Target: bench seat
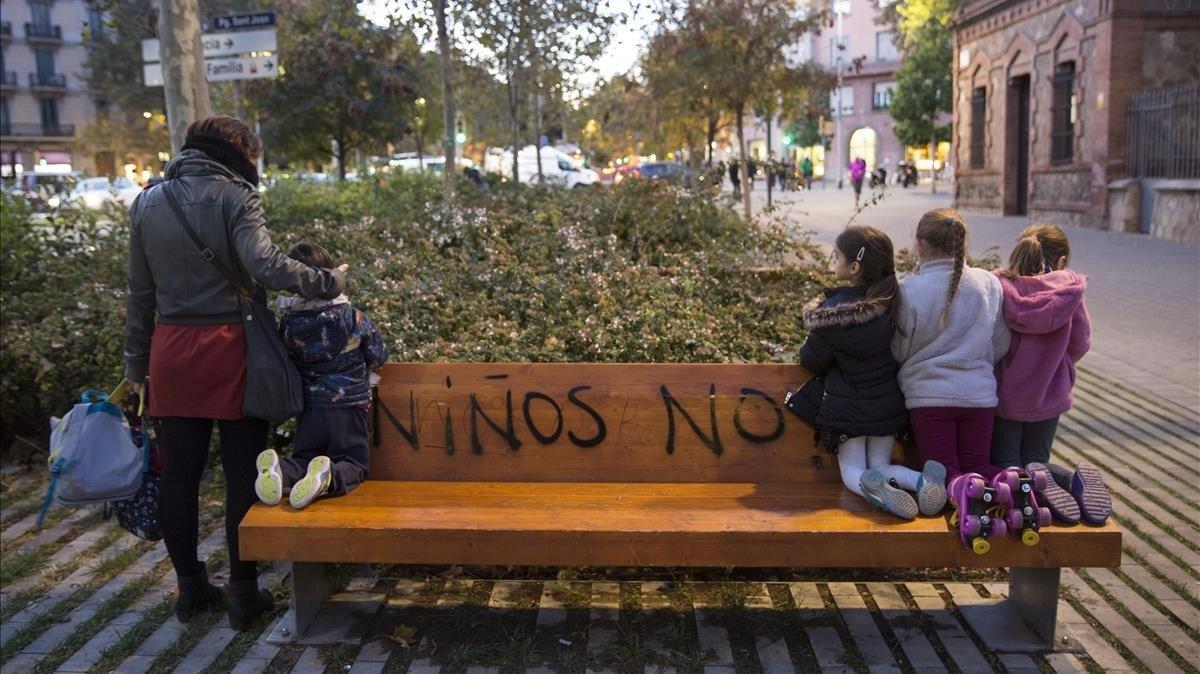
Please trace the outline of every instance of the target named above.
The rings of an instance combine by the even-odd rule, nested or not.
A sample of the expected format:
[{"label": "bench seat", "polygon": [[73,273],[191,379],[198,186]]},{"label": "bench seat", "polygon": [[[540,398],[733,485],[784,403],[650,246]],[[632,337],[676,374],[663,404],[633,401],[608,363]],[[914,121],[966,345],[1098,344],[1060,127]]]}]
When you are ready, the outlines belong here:
[{"label": "bench seat", "polygon": [[1043,531],[1040,544],[1029,548],[1011,536],[995,541],[989,554],[979,556],[962,546],[946,515],[906,522],[877,511],[839,484],[469,482],[369,481],[347,496],[317,501],[304,510],[256,505],[241,523],[241,550],[244,559],[331,562],[493,565],[829,567],[997,567],[1119,566],[1121,534],[1116,527],[1052,526]]},{"label": "bench seat", "polygon": [[[992,541],[990,553],[978,556],[963,545],[947,514],[908,522],[877,511],[843,487],[836,457],[820,445],[811,427],[785,409],[787,395],[810,378],[800,366],[780,363],[675,364],[565,363],[396,363],[385,366],[372,409],[371,479],[346,496],[321,500],[298,512],[287,506],[254,506],[240,524],[239,548],[243,560],[292,561],[292,610],[280,621],[280,641],[306,639],[329,591],[326,564],[351,563],[511,566],[986,568],[1009,567],[1009,602],[1041,639],[1038,648],[1054,643],[1060,571],[1064,567],[1118,567],[1121,559],[1121,533],[1115,525],[1045,528],[1039,545],[1028,547],[1012,536]],[[920,465],[916,458],[897,452],[892,461]]]}]

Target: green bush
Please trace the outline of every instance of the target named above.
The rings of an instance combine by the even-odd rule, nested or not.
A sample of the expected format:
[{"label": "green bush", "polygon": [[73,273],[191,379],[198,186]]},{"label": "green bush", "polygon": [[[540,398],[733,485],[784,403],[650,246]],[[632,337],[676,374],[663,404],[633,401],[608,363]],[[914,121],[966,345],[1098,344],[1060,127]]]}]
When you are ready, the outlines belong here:
[{"label": "green bush", "polygon": [[[827,279],[807,266],[812,249],[770,222],[744,223],[711,192],[692,192],[650,181],[628,181],[613,189],[554,190],[505,185],[487,193],[462,185],[451,205],[445,202],[439,181],[418,175],[398,175],[380,184],[316,185],[284,181],[265,194],[266,212],[274,241],[284,249],[303,238],[314,239],[351,267],[348,293],[382,328],[394,361],[506,361],[709,362],[790,360],[803,338],[798,309]],[[123,296],[128,230],[126,213],[63,209],[44,225],[20,205],[6,199],[3,220],[3,318],[0,386],[5,447],[16,433],[42,437],[49,414],[62,414],[83,388],[113,386],[120,378],[124,319]]]}]

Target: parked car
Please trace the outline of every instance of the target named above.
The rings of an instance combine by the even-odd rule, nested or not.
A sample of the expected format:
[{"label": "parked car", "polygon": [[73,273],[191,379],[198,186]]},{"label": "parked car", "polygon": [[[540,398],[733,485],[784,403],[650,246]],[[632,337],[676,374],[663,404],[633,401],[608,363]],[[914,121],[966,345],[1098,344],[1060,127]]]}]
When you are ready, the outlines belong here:
[{"label": "parked car", "polygon": [[[541,152],[541,180],[548,185],[555,185],[571,188],[593,185],[600,181],[599,174],[594,170],[581,166],[569,156],[553,147],[542,147]],[[538,164],[538,151],[533,145],[529,145],[519,151],[517,158],[518,172],[517,181],[524,183],[533,183],[539,181]],[[501,174],[511,179],[512,167],[512,158],[511,151],[505,151],[501,159]]]},{"label": "parked car", "polygon": [[110,179],[106,177],[98,177],[84,178],[79,180],[69,194],[68,201],[79,203],[90,209],[98,209],[111,202],[118,202],[130,207],[142,188],[127,177],[122,176],[115,179]]},{"label": "parked car", "polygon": [[93,209],[100,209],[106,204],[115,200],[110,180],[106,177],[96,177],[81,179],[69,194],[68,201],[79,203],[88,208]]},{"label": "parked car", "polygon": [[673,162],[656,162],[639,165],[639,171],[640,177],[652,180],[662,180],[675,184],[688,185],[692,184],[694,177],[693,172],[685,165]]},{"label": "parked car", "polygon": [[612,181],[614,185],[619,184],[625,180],[632,178],[640,177],[640,165],[630,164],[624,164],[615,169]]}]

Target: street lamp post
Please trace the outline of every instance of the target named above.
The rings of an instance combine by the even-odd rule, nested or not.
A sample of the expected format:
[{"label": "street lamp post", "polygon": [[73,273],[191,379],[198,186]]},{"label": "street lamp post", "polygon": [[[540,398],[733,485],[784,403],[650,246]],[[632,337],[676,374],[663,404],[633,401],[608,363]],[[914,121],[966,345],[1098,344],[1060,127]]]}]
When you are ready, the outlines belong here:
[{"label": "street lamp post", "polygon": [[843,16],[850,11],[850,0],[834,0],[833,9],[837,16],[836,29],[836,42],[835,46],[836,54],[834,61],[837,72],[837,81],[835,131],[835,140],[838,145],[837,153],[839,169],[837,185],[840,190],[842,187],[846,168],[845,145],[842,133],[842,99],[843,75],[842,52],[844,52],[843,37]]}]

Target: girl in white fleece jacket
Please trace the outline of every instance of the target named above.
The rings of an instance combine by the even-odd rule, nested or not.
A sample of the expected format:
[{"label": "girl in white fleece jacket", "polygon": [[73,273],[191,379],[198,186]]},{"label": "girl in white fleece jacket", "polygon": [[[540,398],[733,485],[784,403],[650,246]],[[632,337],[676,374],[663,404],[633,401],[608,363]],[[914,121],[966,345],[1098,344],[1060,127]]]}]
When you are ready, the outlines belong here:
[{"label": "girl in white fleece jacket", "polygon": [[965,265],[967,228],[959,213],[951,209],[940,209],[925,214],[917,225],[916,248],[920,263],[919,272],[901,281],[897,330],[892,343],[893,354],[901,365],[898,375],[921,459],[937,461],[945,465],[948,481],[963,473],[977,472],[989,480],[1000,470],[988,463],[997,394],[994,365],[1008,350],[1010,337],[1002,315],[1003,292],[1000,283],[992,273]]}]

